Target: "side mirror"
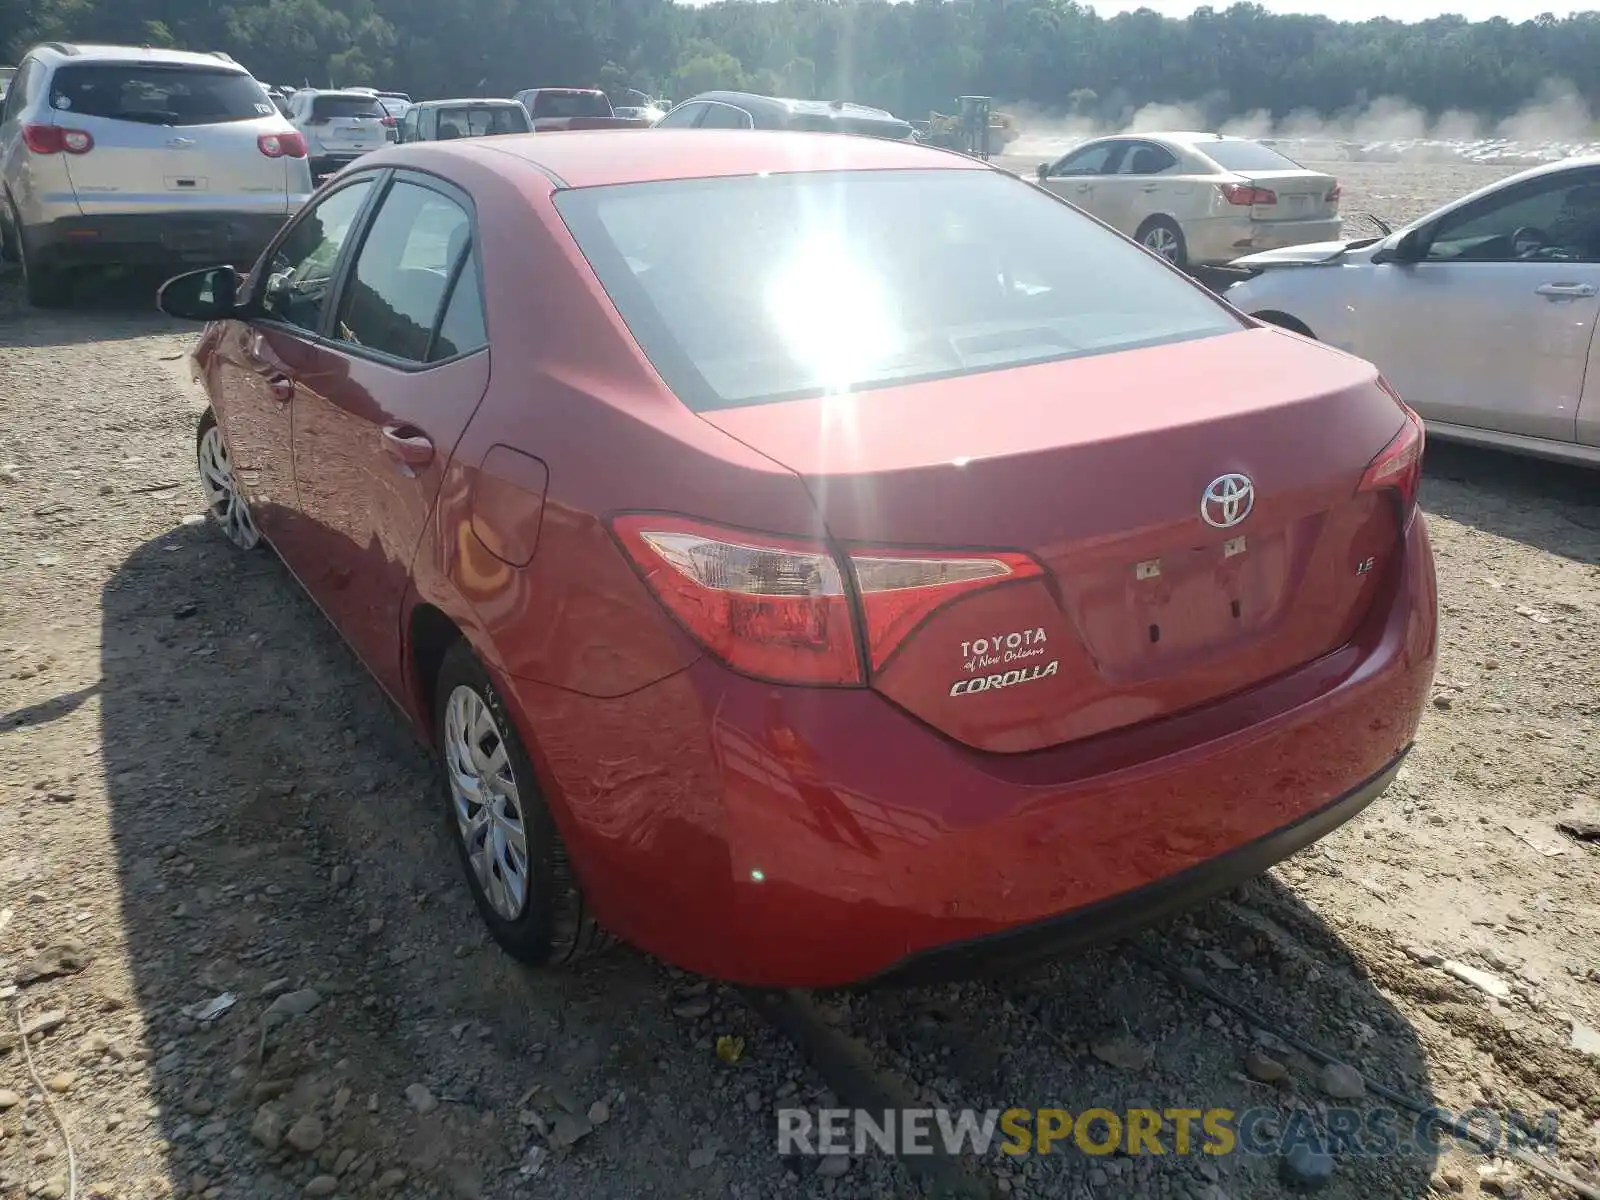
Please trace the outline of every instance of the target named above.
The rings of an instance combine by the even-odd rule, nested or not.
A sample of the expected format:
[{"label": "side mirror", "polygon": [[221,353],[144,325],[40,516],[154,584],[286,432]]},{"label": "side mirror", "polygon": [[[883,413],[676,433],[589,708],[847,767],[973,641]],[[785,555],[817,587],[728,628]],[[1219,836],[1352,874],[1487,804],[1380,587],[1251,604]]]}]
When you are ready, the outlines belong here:
[{"label": "side mirror", "polygon": [[170,279],[158,290],[157,307],[167,315],[183,319],[206,322],[225,319],[236,314],[236,294],[240,278],[230,265],[193,271]]},{"label": "side mirror", "polygon": [[1040,163],[1036,170],[1036,174],[1039,181],[1044,182],[1049,176],[1050,163]]},{"label": "side mirror", "polygon": [[1411,263],[1419,261],[1422,256],[1421,249],[1421,239],[1417,230],[1410,230],[1397,235],[1389,235],[1372,259],[1375,264],[1392,262],[1401,263]]}]

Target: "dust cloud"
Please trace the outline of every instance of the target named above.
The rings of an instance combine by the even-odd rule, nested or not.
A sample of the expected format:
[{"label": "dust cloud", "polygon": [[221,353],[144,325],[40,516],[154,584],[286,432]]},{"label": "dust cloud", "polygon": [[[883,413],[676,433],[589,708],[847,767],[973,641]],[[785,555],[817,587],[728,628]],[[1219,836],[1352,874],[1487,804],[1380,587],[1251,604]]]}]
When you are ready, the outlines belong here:
[{"label": "dust cloud", "polygon": [[1531,102],[1512,116],[1497,121],[1456,109],[1433,115],[1406,101],[1388,97],[1332,115],[1302,109],[1277,119],[1265,111],[1229,116],[1226,96],[1182,104],[1152,104],[1124,109],[1116,119],[1073,117],[1002,105],[1014,117],[1020,137],[1006,150],[1007,155],[1045,157],[1060,154],[1086,138],[1117,133],[1148,133],[1179,130],[1211,131],[1320,149],[1332,157],[1428,159],[1464,159],[1488,162],[1547,161],[1600,149],[1600,128],[1590,107],[1572,85],[1552,82]]}]

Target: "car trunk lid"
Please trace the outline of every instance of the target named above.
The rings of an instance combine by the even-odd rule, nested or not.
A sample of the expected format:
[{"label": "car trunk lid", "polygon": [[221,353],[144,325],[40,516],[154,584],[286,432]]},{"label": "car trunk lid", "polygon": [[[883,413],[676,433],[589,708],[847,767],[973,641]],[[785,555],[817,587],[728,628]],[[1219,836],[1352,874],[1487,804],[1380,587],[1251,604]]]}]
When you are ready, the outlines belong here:
[{"label": "car trunk lid", "polygon": [[1304,170],[1288,170],[1278,171],[1255,170],[1237,173],[1242,181],[1252,187],[1271,194],[1273,202],[1252,204],[1251,219],[1261,221],[1326,219],[1338,215],[1337,182],[1331,175]]},{"label": "car trunk lid", "polygon": [[288,160],[264,155],[257,141],[262,132],[288,132],[280,118],[269,122],[243,121],[212,125],[161,125],[58,112],[55,124],[84,131],[95,140],[88,153],[67,155],[66,168],[82,212],[87,216],[180,210],[270,213],[287,213],[289,200]]},{"label": "car trunk lid", "polygon": [[874,688],[950,736],[982,750],[1022,753],[1191,709],[1279,675],[1344,645],[1358,627],[1399,544],[1399,510],[1384,495],[1356,492],[1365,467],[1402,426],[1402,414],[1367,364],[1272,330],[1255,330],[1192,342],[868,392],[852,398],[796,401],[706,412],[703,419],[797,471],[808,483],[830,534],[853,553],[1024,551],[1043,571],[967,592],[930,612],[871,669]]},{"label": "car trunk lid", "polygon": [[149,62],[65,64],[52,75],[49,104],[55,126],[85,132],[94,140],[90,150],[67,155],[66,168],[81,209],[88,216],[190,209],[285,214],[290,198],[287,160],[262,154],[257,140],[262,134],[288,131],[260,83],[238,69]]},{"label": "car trunk lid", "polygon": [[308,126],[326,152],[341,153],[355,152],[362,153],[382,148],[389,139],[387,121],[392,121],[375,98],[335,95],[323,95],[313,98]]}]

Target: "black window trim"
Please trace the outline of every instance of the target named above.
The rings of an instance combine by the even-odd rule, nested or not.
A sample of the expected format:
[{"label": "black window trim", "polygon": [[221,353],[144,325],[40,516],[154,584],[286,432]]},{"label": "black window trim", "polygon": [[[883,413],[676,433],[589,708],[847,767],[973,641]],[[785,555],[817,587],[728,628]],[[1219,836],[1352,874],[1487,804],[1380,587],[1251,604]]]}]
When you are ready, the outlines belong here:
[{"label": "black window trim", "polygon": [[1117,174],[1117,170],[1107,171],[1103,170],[1084,175],[1054,174],[1055,168],[1065,168],[1068,160],[1089,150],[1104,148],[1107,152],[1107,163],[1114,163],[1119,168],[1130,144],[1129,139],[1122,137],[1109,137],[1079,146],[1057,160],[1050,173],[1050,177],[1063,178],[1105,178]]},{"label": "black window trim", "polygon": [[[265,270],[278,250],[310,215],[335,194],[362,183],[373,185],[351,224],[351,236],[341,248],[339,259],[335,261],[329,297],[337,297],[342,290],[343,277],[352,255],[352,243],[364,236],[366,225],[373,211],[375,199],[383,190],[391,170],[386,167],[356,172],[319,192],[285,225],[268,245],[247,278],[244,294],[248,300],[256,300],[265,284]],[[326,345],[330,343],[324,332],[330,324],[333,306],[325,303],[317,329],[308,329],[265,313],[252,317],[251,324],[259,323],[315,344]]]},{"label": "black window trim", "polygon": [[[1181,165],[1181,161],[1173,151],[1168,148],[1148,139],[1140,138],[1131,138],[1118,163],[1118,175],[1127,175],[1132,178],[1148,178],[1166,171],[1175,165]],[[1157,171],[1137,174],[1122,169],[1125,164],[1131,164],[1132,156],[1145,148],[1151,149],[1165,156],[1167,163]]]},{"label": "black window trim", "polygon": [[677,106],[666,115],[669,116],[681,110],[698,110],[693,112],[693,120],[686,125],[676,124],[666,127],[671,129],[698,128],[701,120],[710,107],[706,101],[692,99]]},{"label": "black window trim", "polygon": [[[410,374],[421,373],[449,365],[489,349],[488,312],[483,289],[484,282],[476,207],[466,192],[444,178],[417,168],[389,169],[380,172],[387,175],[360,216],[350,250],[337,269],[317,342],[349,357],[366,360]],[[333,335],[334,323],[341,308],[350,277],[381,206],[397,183],[401,182],[410,183],[445,197],[458,205],[468,216],[468,244],[465,252],[451,268],[422,362],[403,359],[379,350],[346,342]],[[438,333],[469,255],[477,268],[479,307],[484,316],[485,341],[482,345],[446,358],[430,361]]]},{"label": "black window trim", "polygon": [[[1570,188],[1588,184],[1600,184],[1600,166],[1585,165],[1552,172],[1500,188],[1469,203],[1462,204],[1435,218],[1419,231],[1417,250],[1419,256],[1413,266],[1432,267],[1459,265],[1542,266],[1546,268],[1560,264],[1542,260],[1494,259],[1432,259],[1428,257],[1441,229],[1448,225],[1457,225],[1479,218],[1487,211],[1499,206],[1518,203],[1532,195],[1540,192],[1553,181],[1560,180],[1559,188]],[[1597,260],[1579,260],[1575,265],[1596,265]]]},{"label": "black window trim", "polygon": [[735,128],[750,129],[755,128],[755,118],[751,112],[741,106],[722,101],[713,100],[701,101],[706,110],[699,117],[695,123],[694,128],[704,128],[703,122],[713,109],[722,108],[733,110],[742,116],[745,123]]}]

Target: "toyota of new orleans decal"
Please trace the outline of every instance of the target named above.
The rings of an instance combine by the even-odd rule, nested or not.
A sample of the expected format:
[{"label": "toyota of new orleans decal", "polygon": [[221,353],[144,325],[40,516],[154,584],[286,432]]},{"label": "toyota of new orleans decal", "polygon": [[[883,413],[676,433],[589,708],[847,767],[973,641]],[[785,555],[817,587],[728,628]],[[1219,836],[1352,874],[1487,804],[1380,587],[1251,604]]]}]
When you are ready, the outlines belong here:
[{"label": "toyota of new orleans decal", "polygon": [[[1009,665],[1043,657],[1047,652],[1048,637],[1042,627],[993,635],[961,643],[962,666],[970,678],[956,680],[950,687],[949,696],[956,697],[1032,682],[1059,674],[1059,660],[1019,667]],[[995,667],[1005,667],[1004,671],[994,672]]]}]

